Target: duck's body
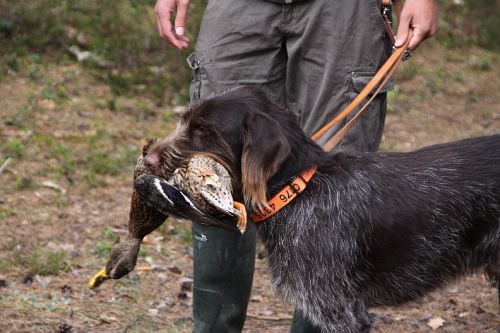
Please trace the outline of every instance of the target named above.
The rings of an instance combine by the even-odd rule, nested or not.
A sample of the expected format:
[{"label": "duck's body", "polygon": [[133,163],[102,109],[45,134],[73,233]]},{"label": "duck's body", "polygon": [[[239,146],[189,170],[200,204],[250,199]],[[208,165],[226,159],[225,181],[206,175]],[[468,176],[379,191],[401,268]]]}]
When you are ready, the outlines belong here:
[{"label": "duck's body", "polygon": [[[108,279],[119,279],[134,269],[143,238],[161,225],[168,215],[191,220],[202,223],[232,228],[235,227],[223,221],[238,218],[237,228],[243,233],[246,227],[246,215],[243,204],[233,203],[231,192],[231,179],[226,169],[210,157],[198,155],[189,160],[185,167],[174,170],[173,181],[177,188],[163,179],[155,176],[144,163],[144,158],[150,146],[148,143],[143,149],[142,156],[138,159],[134,172],[134,189],[131,201],[127,237],[122,241],[114,245],[105,267],[98,272],[89,282],[89,288],[95,288]],[[154,203],[154,208],[147,204]]]}]

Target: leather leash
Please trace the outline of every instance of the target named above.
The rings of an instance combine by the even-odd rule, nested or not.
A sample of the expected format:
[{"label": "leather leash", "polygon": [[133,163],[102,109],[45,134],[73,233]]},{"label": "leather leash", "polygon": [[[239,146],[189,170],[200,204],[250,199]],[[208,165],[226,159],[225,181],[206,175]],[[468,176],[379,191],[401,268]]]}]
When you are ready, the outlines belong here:
[{"label": "leather leash", "polygon": [[[370,93],[372,95],[364,105],[359,110],[349,122],[343,127],[330,139],[323,146],[324,151],[330,151],[346,136],[348,132],[360,118],[369,105],[388,81],[394,72],[395,69],[400,62],[408,57],[407,50],[408,45],[413,35],[413,29],[410,28],[407,39],[403,45],[395,49],[394,51],[384,64],[353,101],[331,121],[324,126],[311,137],[315,142],[332,127],[341,121],[354,111]],[[402,5],[400,0],[393,0],[392,4],[399,22]],[[392,41],[394,41],[394,36],[390,27],[390,21],[384,12],[384,23],[388,34]]]},{"label": "leather leash", "polygon": [[348,116],[355,108],[359,106],[364,99],[377,87],[365,104],[358,110],[351,120],[350,120],[330,139],[322,146],[325,151],[330,151],[346,136],[348,132],[360,118],[369,105],[392,76],[397,66],[402,60],[405,54],[406,49],[413,34],[412,30],[410,29],[407,40],[401,47],[397,48],[376,74],[354,100],[336,117],[312,136],[315,141],[330,128]]},{"label": "leather leash", "polygon": [[[346,136],[348,132],[360,118],[369,105],[378,94],[391,77],[399,63],[406,57],[407,47],[413,35],[413,30],[410,28],[407,39],[403,45],[395,49],[392,54],[358,95],[346,108],[331,121],[315,133],[311,138],[316,142],[326,131],[345,118],[358,107],[361,103],[368,95],[372,95],[366,102],[346,124],[330,139],[322,147],[326,152],[330,151]],[[268,202],[268,206],[251,214],[251,219],[255,222],[260,222],[268,218],[276,213],[294,199],[301,192],[306,188],[307,184],[317,170],[317,164],[309,169],[301,172],[297,177],[271,198]],[[402,6],[400,0],[383,0],[384,6],[386,2],[392,5],[399,21]],[[388,34],[394,43],[394,38],[387,15],[384,12],[384,23]]]}]

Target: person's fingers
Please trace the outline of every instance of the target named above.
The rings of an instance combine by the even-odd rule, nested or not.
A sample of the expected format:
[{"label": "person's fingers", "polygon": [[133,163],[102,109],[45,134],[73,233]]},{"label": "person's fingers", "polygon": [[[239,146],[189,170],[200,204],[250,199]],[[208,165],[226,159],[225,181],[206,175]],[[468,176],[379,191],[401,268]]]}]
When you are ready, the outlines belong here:
[{"label": "person's fingers", "polygon": [[408,15],[403,12],[405,11],[403,11],[400,18],[400,22],[398,22],[398,29],[394,44],[395,47],[399,47],[404,44],[404,43],[408,37],[408,33],[410,26],[411,21],[411,17]]},{"label": "person's fingers", "polygon": [[177,48],[181,48],[177,40],[172,32],[172,25],[169,19],[170,18],[165,18],[165,16],[157,15],[157,21],[161,31],[161,38],[162,38]]},{"label": "person's fingers", "polygon": [[189,40],[185,37],[177,36],[173,30],[173,26],[171,22],[171,13],[176,11],[176,6],[171,7],[163,5],[164,3],[157,2],[157,6],[155,8],[155,13],[157,25],[161,38],[162,38],[175,47],[179,49],[187,48]]},{"label": "person's fingers", "polygon": [[408,46],[411,51],[417,48],[421,42],[437,33],[439,25],[439,9],[437,0],[407,0],[403,8],[397,34],[394,45],[398,47],[404,44],[408,37],[409,28],[413,28],[414,32]]},{"label": "person's fingers", "polygon": [[187,9],[189,5],[189,0],[179,0],[177,4],[177,12],[175,22],[175,31],[178,36],[184,36],[185,34],[185,26],[187,11]]},{"label": "person's fingers", "polygon": [[157,27],[158,32],[161,38],[162,37],[163,39],[164,33],[163,35],[162,27],[160,23],[160,19],[159,19],[158,15],[155,15],[155,19]]},{"label": "person's fingers", "polygon": [[413,35],[408,45],[408,49],[412,50],[411,51],[415,50],[422,41],[427,37],[427,33],[422,31],[422,30],[417,27],[416,27],[413,32]]}]

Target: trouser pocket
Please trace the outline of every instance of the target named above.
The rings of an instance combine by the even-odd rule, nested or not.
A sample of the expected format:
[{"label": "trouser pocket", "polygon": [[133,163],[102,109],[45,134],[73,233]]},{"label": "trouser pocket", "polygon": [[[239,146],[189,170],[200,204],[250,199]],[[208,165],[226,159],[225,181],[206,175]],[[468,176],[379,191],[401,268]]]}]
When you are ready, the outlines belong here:
[{"label": "trouser pocket", "polygon": [[[393,89],[394,84],[391,80],[383,86],[379,93],[372,101],[363,114],[356,125],[351,129],[346,137],[342,141],[341,150],[348,151],[376,151],[379,147],[383,132],[387,106],[387,92]],[[349,78],[348,103],[351,103],[366,86],[375,74],[374,70],[359,69],[351,71]],[[355,113],[353,113],[345,120],[348,121],[354,117]],[[363,103],[372,97],[373,90],[368,96]]]}]

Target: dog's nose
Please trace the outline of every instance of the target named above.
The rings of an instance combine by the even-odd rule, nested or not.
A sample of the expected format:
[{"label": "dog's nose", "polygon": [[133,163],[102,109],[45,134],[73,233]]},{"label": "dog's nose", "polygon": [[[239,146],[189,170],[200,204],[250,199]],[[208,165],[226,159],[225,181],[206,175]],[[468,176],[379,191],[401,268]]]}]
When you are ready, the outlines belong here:
[{"label": "dog's nose", "polygon": [[155,155],[149,155],[149,154],[145,156],[144,161],[144,165],[148,168],[154,170],[159,166],[160,160],[159,162],[159,157]]}]

